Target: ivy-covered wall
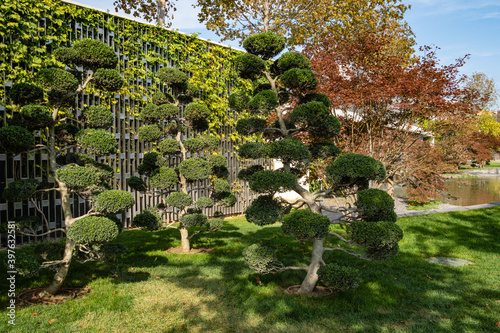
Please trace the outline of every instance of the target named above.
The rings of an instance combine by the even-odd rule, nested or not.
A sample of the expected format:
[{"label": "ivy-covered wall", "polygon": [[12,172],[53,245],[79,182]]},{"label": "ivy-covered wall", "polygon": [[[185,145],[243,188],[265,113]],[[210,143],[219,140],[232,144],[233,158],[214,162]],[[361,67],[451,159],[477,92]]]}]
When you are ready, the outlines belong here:
[{"label": "ivy-covered wall", "polygon": [[[51,51],[59,47],[71,45],[72,41],[87,38],[98,39],[113,47],[119,58],[119,69],[128,83],[118,94],[110,95],[99,93],[91,87],[76,98],[76,109],[75,120],[81,118],[81,110],[86,106],[99,103],[110,106],[115,116],[115,132],[119,145],[119,152],[106,160],[101,161],[113,166],[119,175],[113,184],[116,189],[127,189],[125,179],[135,174],[146,147],[138,141],[137,131],[141,124],[137,117],[139,110],[151,95],[160,88],[154,73],[162,67],[175,67],[187,72],[192,82],[202,88],[201,99],[212,111],[210,131],[220,137],[222,151],[228,158],[231,174],[230,181],[236,181],[239,164],[233,152],[233,141],[236,137],[232,130],[238,116],[227,112],[227,97],[231,89],[239,89],[244,85],[231,69],[232,60],[240,53],[228,47],[198,39],[193,36],[138,22],[88,8],[56,0],[3,0],[0,4],[0,88],[0,127],[11,115],[4,96],[13,82],[28,82],[40,68],[64,66],[54,59]],[[7,183],[19,178],[34,177],[44,179],[46,156],[42,154],[25,155],[10,159],[0,151],[0,194]],[[26,203],[7,203],[0,197],[0,221],[6,221],[14,215],[36,214],[33,207]],[[53,226],[59,226],[61,220],[58,198],[50,197],[43,204]],[[125,222],[129,224],[134,214],[149,204],[152,199],[137,194],[135,209],[124,216]],[[242,212],[247,203],[241,202],[232,208],[228,208],[225,213],[230,214]],[[74,197],[74,210],[87,210],[86,202]],[[205,195],[207,183],[193,184],[198,196]],[[247,188],[240,188],[240,197],[251,196]]]}]

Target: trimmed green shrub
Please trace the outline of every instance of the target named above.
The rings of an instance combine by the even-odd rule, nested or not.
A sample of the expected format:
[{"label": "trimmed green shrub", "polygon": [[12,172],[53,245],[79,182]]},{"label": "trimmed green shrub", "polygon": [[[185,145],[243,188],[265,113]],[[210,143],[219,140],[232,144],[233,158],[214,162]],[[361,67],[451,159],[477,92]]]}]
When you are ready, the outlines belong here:
[{"label": "trimmed green shrub", "polygon": [[250,159],[256,159],[263,158],[267,157],[268,153],[268,147],[266,144],[255,142],[249,142],[244,144],[243,144],[238,147],[238,154],[241,158]]},{"label": "trimmed green shrub", "polygon": [[221,204],[227,207],[231,207],[235,205],[237,201],[237,199],[235,195],[233,193],[229,192],[221,192],[217,193],[214,193],[213,196],[217,202],[218,201]]},{"label": "trimmed green shrub", "polygon": [[166,167],[160,167],[154,171],[150,179],[150,186],[155,189],[162,190],[166,190],[174,186],[179,182],[179,178],[177,174],[174,169]]},{"label": "trimmed green shrub", "polygon": [[257,114],[267,114],[273,111],[279,105],[279,101],[278,96],[274,91],[270,90],[264,90],[253,97],[247,104],[252,113]]},{"label": "trimmed green shrub", "polygon": [[158,146],[158,150],[163,154],[168,154],[168,155],[172,154],[176,154],[180,152],[181,148],[180,144],[177,140],[173,139],[165,139],[160,142]]},{"label": "trimmed green shrub", "polygon": [[147,185],[141,178],[134,176],[132,176],[126,180],[127,185],[131,188],[135,190],[140,191],[142,192],[147,190]]},{"label": "trimmed green shrub", "polygon": [[159,120],[166,120],[171,119],[177,117],[180,113],[179,107],[175,105],[171,104],[164,104],[160,105],[155,109],[153,114],[154,118],[158,119]]},{"label": "trimmed green shrub", "polygon": [[84,149],[89,153],[98,156],[112,154],[116,153],[118,145],[114,134],[102,129],[92,129],[84,129],[77,133],[76,138],[77,143]]},{"label": "trimmed green shrub", "polygon": [[92,80],[92,82],[95,86],[97,88],[101,90],[111,92],[115,92],[122,88],[126,83],[124,79],[119,72],[115,69],[111,69],[99,68],[94,73]]},{"label": "trimmed green shrub", "polygon": [[227,164],[227,159],[225,156],[221,155],[208,155],[207,154],[206,159],[211,167],[214,168],[221,167],[225,167]]},{"label": "trimmed green shrub", "polygon": [[17,202],[26,200],[30,198],[36,191],[40,183],[38,180],[30,178],[31,179],[23,179],[17,180],[9,184],[4,188],[2,196],[6,201]]},{"label": "trimmed green shrub", "polygon": [[140,175],[147,174],[149,175],[159,167],[158,162],[160,155],[156,152],[149,152],[151,153],[146,153],[144,154],[142,162],[138,165],[138,172]]},{"label": "trimmed green shrub", "polygon": [[76,190],[82,190],[87,188],[99,184],[100,178],[96,171],[91,169],[87,167],[71,165],[67,165],[57,170],[55,175],[58,180],[66,184],[70,188]]},{"label": "trimmed green shrub", "polygon": [[299,91],[304,91],[313,90],[317,88],[318,83],[313,72],[309,69],[292,68],[288,70],[280,77],[280,81],[286,88]]},{"label": "trimmed green shrub", "polygon": [[327,181],[339,185],[351,186],[358,185],[362,189],[368,188],[369,184],[369,180],[378,180],[380,181],[384,179],[386,174],[385,168],[381,162],[371,157],[359,154],[343,154],[336,158],[326,169]]},{"label": "trimmed green shrub", "polygon": [[329,219],[325,216],[320,214],[314,213],[308,209],[303,210],[295,210],[284,217],[282,227],[283,234],[295,236],[294,237],[299,240],[323,239],[328,235],[330,223]]},{"label": "trimmed green shrub", "polygon": [[75,142],[75,138],[76,134],[81,130],[78,127],[72,124],[66,123],[61,123],[56,125],[55,126],[55,131],[56,141],[61,144],[71,144]]},{"label": "trimmed green shrub", "polygon": [[165,204],[171,206],[182,209],[183,208],[187,206],[189,206],[193,204],[193,200],[191,196],[190,195],[183,192],[172,192],[167,196],[165,200]]},{"label": "trimmed green shrub", "polygon": [[317,273],[320,281],[334,292],[338,292],[352,289],[356,289],[362,281],[360,277],[360,273],[357,269],[345,266],[340,266],[336,264],[329,264],[320,267]]},{"label": "trimmed green shrub", "polygon": [[306,145],[300,141],[295,139],[286,139],[275,141],[269,145],[268,152],[268,157],[282,159],[286,163],[301,163],[304,165],[308,165],[311,160],[311,154]]},{"label": "trimmed green shrub", "polygon": [[264,119],[257,118],[255,117],[250,117],[252,118],[239,119],[236,125],[236,130],[239,134],[247,136],[255,133],[262,132],[265,127],[266,127],[267,121]]},{"label": "trimmed green shrub", "polygon": [[177,97],[180,103],[188,104],[193,102],[194,98],[194,97],[198,97],[201,91],[198,87],[192,84],[188,83],[184,94],[178,94]]},{"label": "trimmed green shrub", "polygon": [[225,192],[230,192],[231,187],[228,181],[224,179],[214,179],[212,182],[213,191],[216,193]]},{"label": "trimmed green shrub", "polygon": [[91,164],[96,163],[94,159],[90,156],[82,153],[72,152],[63,152],[57,156],[56,159],[57,164],[62,165],[73,164],[77,164],[80,166],[84,166],[88,164]]},{"label": "trimmed green shrub", "polygon": [[237,177],[242,180],[248,181],[249,178],[256,172],[264,170],[264,167],[261,165],[253,165],[245,169],[241,169],[238,174]]},{"label": "trimmed green shrub", "polygon": [[63,255],[65,247],[65,241],[57,241],[55,242],[45,242],[34,244],[34,252],[39,256],[45,260],[51,261],[60,259]]},{"label": "trimmed green shrub", "polygon": [[313,92],[314,93],[309,93],[299,99],[299,104],[305,104],[314,101],[323,103],[328,109],[330,109],[331,103],[330,99],[324,94],[323,93],[319,93]]},{"label": "trimmed green shrub", "polygon": [[341,149],[336,146],[333,142],[329,143],[314,143],[308,146],[308,148],[311,153],[313,159],[335,157],[341,154]]},{"label": "trimmed green shrub", "polygon": [[183,144],[187,151],[192,152],[199,152],[205,149],[205,144],[201,139],[193,138],[189,138],[183,142]]},{"label": "trimmed green shrub", "polygon": [[[16,223],[15,224],[16,229],[21,230],[28,229],[37,230],[41,227],[43,226],[43,221],[40,217],[36,216],[17,216],[12,220]],[[16,200],[19,201],[21,200]]]},{"label": "trimmed green shrub", "polygon": [[272,72],[277,75],[280,75],[291,69],[295,68],[304,69],[311,69],[311,64],[308,58],[302,54],[297,52],[291,51],[292,52],[287,52],[281,55],[278,60],[274,62],[271,68]]},{"label": "trimmed green shrub", "polygon": [[152,103],[149,103],[143,107],[139,114],[141,119],[146,122],[152,122],[156,121],[157,117],[157,112],[158,106]]},{"label": "trimmed green shrub", "polygon": [[250,54],[240,54],[234,61],[235,70],[236,70],[241,78],[246,79],[255,80],[262,76],[262,72],[266,69],[266,65],[264,61],[260,57]]},{"label": "trimmed green shrub", "polygon": [[110,243],[102,245],[99,249],[99,252],[103,261],[109,264],[111,264],[115,263],[118,258],[119,257],[123,254],[127,252],[127,248],[123,244],[119,244]]},{"label": "trimmed green shrub", "polygon": [[211,168],[207,160],[197,157],[192,157],[194,158],[189,158],[181,162],[179,166],[179,171],[183,174],[185,178],[189,181],[203,180],[209,178],[211,173]]},{"label": "trimmed green shrub", "polygon": [[202,208],[210,208],[214,206],[214,202],[211,198],[202,196],[204,197],[197,198],[199,199],[195,202],[195,203],[197,207]]},{"label": "trimmed green shrub", "polygon": [[107,107],[98,105],[100,106],[91,106],[83,110],[84,119],[88,127],[92,128],[96,128],[109,129],[113,124],[113,113]]},{"label": "trimmed green shrub", "polygon": [[289,190],[293,190],[297,182],[296,176],[291,173],[285,172],[267,170],[263,170],[254,173],[249,179],[249,186],[251,190],[260,193],[268,193],[285,192]]},{"label": "trimmed green shrub", "polygon": [[135,200],[132,194],[126,191],[118,190],[108,190],[110,191],[105,191],[94,197],[93,202],[93,206],[94,210],[100,213],[108,215],[113,214],[117,214],[131,207],[135,204]]},{"label": "trimmed green shrub", "polygon": [[187,119],[194,120],[207,119],[210,115],[211,114],[210,110],[206,105],[199,103],[192,103],[185,107],[184,114]]},{"label": "trimmed green shrub", "polygon": [[66,62],[70,62],[78,66],[84,66],[82,68],[94,70],[99,68],[114,69],[118,64],[118,58],[113,49],[113,48],[98,40],[84,39],[80,41],[76,41],[72,47],[74,51],[74,55],[64,59]]},{"label": "trimmed green shrub", "polygon": [[97,243],[105,243],[114,239],[118,236],[119,232],[118,228],[115,222],[107,217],[103,216],[89,216],[78,220],[68,229],[67,237],[80,244]]},{"label": "trimmed green shrub", "polygon": [[160,105],[170,103],[174,103],[175,101],[174,97],[169,93],[157,92],[152,96],[152,103],[156,105]]},{"label": "trimmed green shrub", "polygon": [[290,115],[290,121],[291,121],[297,124],[302,123],[312,137],[318,138],[322,140],[332,138],[338,135],[341,127],[340,123],[336,117],[332,115],[330,111],[323,103],[314,101],[297,106]]},{"label": "trimmed green shrub", "polygon": [[244,40],[243,46],[248,53],[259,56],[266,60],[272,58],[280,53],[284,49],[285,45],[285,39],[279,35],[273,32],[263,32],[250,36]]},{"label": "trimmed green shrub", "polygon": [[214,151],[218,149],[219,145],[219,140],[217,137],[209,135],[202,135],[198,137],[204,142],[205,146],[205,150],[212,151]]},{"label": "trimmed green shrub", "polygon": [[394,200],[387,192],[379,189],[368,189],[357,192],[357,200],[355,203],[359,211],[359,216],[364,220],[370,222],[383,221],[396,222],[397,216],[394,210],[395,205]]},{"label": "trimmed green shrub", "polygon": [[27,248],[26,251],[23,247],[22,249],[16,249],[16,263],[15,261],[16,266],[16,270],[18,274],[22,276],[27,278],[37,276],[39,272],[41,264],[42,264],[42,260],[40,256],[35,254],[32,248]]},{"label": "trimmed green shrub", "polygon": [[208,231],[216,231],[221,229],[223,225],[223,219],[219,218],[210,218],[212,219],[208,219],[207,226]]},{"label": "trimmed green shrub", "polygon": [[160,228],[162,224],[162,220],[160,216],[156,214],[154,214],[150,212],[143,212],[138,214],[133,218],[132,225],[136,227],[141,227],[151,231],[157,230]]},{"label": "trimmed green shrub", "polygon": [[239,112],[243,111],[247,109],[247,105],[250,100],[250,98],[245,92],[241,91],[230,94],[229,99],[228,98],[229,107],[233,110]]},{"label": "trimmed green shrub", "polygon": [[178,131],[183,132],[187,131],[186,130],[186,127],[183,125],[176,122],[173,122],[166,124],[164,128],[165,129],[165,133],[175,136],[176,135]]},{"label": "trimmed green shrub", "polygon": [[398,243],[403,237],[403,232],[399,226],[395,223],[386,221],[378,222],[355,221],[348,224],[346,230],[351,236],[352,241],[366,248],[366,255],[373,260],[385,260],[394,257],[398,252]]},{"label": "trimmed green shrub", "polygon": [[[212,166],[212,175],[217,178],[227,179],[229,176],[229,169],[225,166]],[[210,160],[209,163],[211,163]],[[209,156],[211,156],[210,154]]]},{"label": "trimmed green shrub", "polygon": [[22,106],[27,104],[34,103],[43,99],[43,89],[35,85],[27,83],[16,83],[18,84],[13,84],[9,91],[7,95],[13,103]]},{"label": "trimmed green shrub", "polygon": [[45,69],[38,71],[35,77],[38,84],[44,89],[48,91],[49,95],[49,99],[54,100],[61,98],[63,96],[73,92],[78,88],[79,83],[77,79],[70,73],[57,68],[49,68]]},{"label": "trimmed green shrub", "polygon": [[31,132],[26,129],[26,128],[18,126],[6,126],[0,128],[0,148],[4,151],[9,153],[18,154],[24,152],[28,150],[35,145],[35,139]]},{"label": "trimmed green shrub", "polygon": [[282,221],[284,215],[289,213],[291,209],[291,206],[279,201],[274,199],[272,195],[263,195],[255,199],[245,211],[245,216],[248,222],[250,222],[260,226],[269,225],[278,222]]},{"label": "trimmed green shrub", "polygon": [[158,71],[157,75],[160,80],[165,84],[173,88],[180,89],[186,89],[187,85],[188,78],[186,74],[179,70],[174,68],[163,68]]},{"label": "trimmed green shrub", "polygon": [[121,233],[123,231],[124,227],[122,220],[115,215],[107,215],[107,218],[111,219],[117,225],[119,233]]},{"label": "trimmed green shrub", "polygon": [[276,255],[276,248],[267,244],[262,244],[258,243],[250,246],[244,249],[242,254],[246,263],[252,270],[258,274],[267,274],[272,272],[284,266],[278,259]]},{"label": "trimmed green shrub", "polygon": [[24,123],[24,127],[31,131],[44,128],[53,124],[52,113],[47,107],[40,105],[33,104],[29,104],[22,107],[20,114],[22,116]]},{"label": "trimmed green shrub", "polygon": [[208,219],[206,215],[199,213],[196,213],[192,214],[186,214],[180,217],[180,222],[184,227],[188,228],[194,226],[201,226],[207,223]]},{"label": "trimmed green shrub", "polygon": [[138,133],[138,137],[140,141],[144,141],[155,142],[159,140],[161,138],[163,134],[162,130],[157,126],[159,125],[145,125],[140,128]]}]

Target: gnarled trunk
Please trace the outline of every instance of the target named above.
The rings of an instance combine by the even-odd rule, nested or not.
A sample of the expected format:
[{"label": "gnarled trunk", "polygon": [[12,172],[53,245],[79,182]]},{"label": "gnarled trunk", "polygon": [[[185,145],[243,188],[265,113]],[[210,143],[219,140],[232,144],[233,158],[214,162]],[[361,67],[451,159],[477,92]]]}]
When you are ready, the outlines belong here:
[{"label": "gnarled trunk", "polygon": [[190,242],[189,237],[188,230],[186,227],[182,226],[177,229],[180,231],[181,237],[181,245],[184,253],[189,253],[190,251]]},{"label": "gnarled trunk", "polygon": [[54,295],[61,287],[66,277],[69,270],[71,260],[73,255],[73,251],[76,244],[75,242],[68,238],[66,238],[66,242],[65,247],[63,258],[64,263],[60,264],[60,265],[57,269],[56,273],[50,285],[46,289],[39,293],[39,297],[40,296]]},{"label": "gnarled trunk", "polygon": [[308,271],[306,276],[301,285],[299,292],[301,294],[306,294],[311,293],[314,289],[318,281],[318,277],[317,272],[321,265],[323,261],[322,256],[324,251],[323,246],[323,239],[315,239],[313,243],[311,262],[308,267]]}]

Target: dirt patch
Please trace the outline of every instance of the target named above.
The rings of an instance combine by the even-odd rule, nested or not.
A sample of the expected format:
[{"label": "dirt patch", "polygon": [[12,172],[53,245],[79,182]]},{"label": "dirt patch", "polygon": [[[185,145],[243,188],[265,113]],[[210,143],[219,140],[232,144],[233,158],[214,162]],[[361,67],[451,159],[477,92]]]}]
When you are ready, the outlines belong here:
[{"label": "dirt patch", "polygon": [[51,295],[40,297],[38,294],[46,288],[33,288],[35,289],[30,289],[23,292],[17,296],[17,300],[20,307],[33,305],[44,304],[52,305],[64,303],[68,300],[73,299],[84,296],[90,292],[90,288],[68,288],[60,289],[55,295]]},{"label": "dirt patch", "polygon": [[329,296],[333,294],[335,294],[331,289],[324,287],[320,286],[316,286],[313,291],[309,294],[299,294],[298,290],[299,292],[300,285],[295,285],[287,287],[282,287],[282,288],[286,293],[290,294],[307,296],[312,297],[320,297]]},{"label": "dirt patch", "polygon": [[166,253],[181,254],[190,254],[207,253],[211,252],[215,249],[211,248],[190,248],[192,249],[188,252],[183,252],[185,251],[181,248],[183,247],[174,247],[176,248],[171,248],[165,251]]}]

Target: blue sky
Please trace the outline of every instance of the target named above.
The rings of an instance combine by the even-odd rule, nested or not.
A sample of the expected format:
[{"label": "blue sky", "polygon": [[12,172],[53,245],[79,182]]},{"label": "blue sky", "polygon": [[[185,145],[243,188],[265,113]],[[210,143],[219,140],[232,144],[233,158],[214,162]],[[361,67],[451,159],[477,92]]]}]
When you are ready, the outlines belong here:
[{"label": "blue sky", "polygon": [[[405,14],[405,18],[411,27],[416,36],[416,41],[419,46],[426,45],[434,45],[440,48],[437,55],[443,65],[447,65],[469,53],[470,58],[460,72],[466,75],[470,75],[475,72],[481,72],[494,79],[496,87],[500,89],[500,0],[403,0],[404,4],[409,4],[412,8]],[[196,0],[178,0],[172,28],[187,33],[199,33],[201,37],[215,41],[219,41],[218,37],[204,28],[197,20],[197,10],[191,6]],[[114,13],[113,0],[77,0],[79,3],[106,10]],[[237,47],[237,42],[226,42],[223,43]]]}]

